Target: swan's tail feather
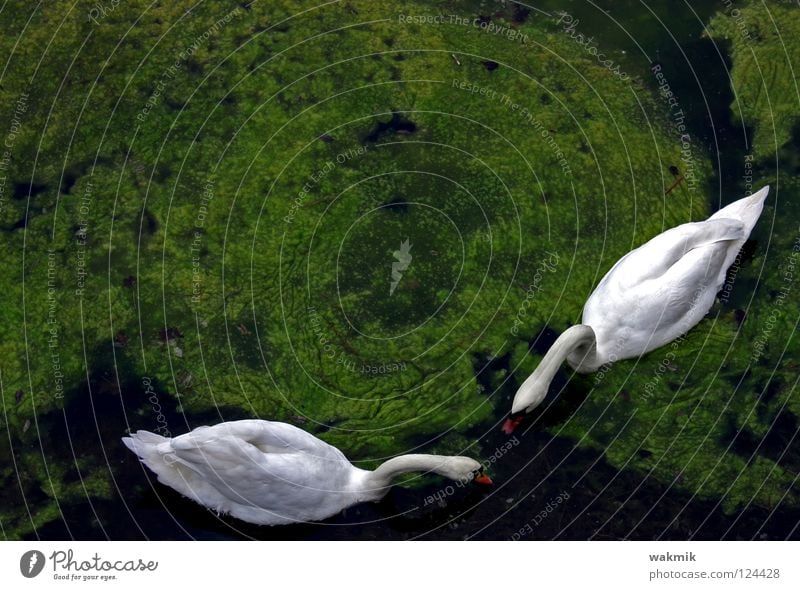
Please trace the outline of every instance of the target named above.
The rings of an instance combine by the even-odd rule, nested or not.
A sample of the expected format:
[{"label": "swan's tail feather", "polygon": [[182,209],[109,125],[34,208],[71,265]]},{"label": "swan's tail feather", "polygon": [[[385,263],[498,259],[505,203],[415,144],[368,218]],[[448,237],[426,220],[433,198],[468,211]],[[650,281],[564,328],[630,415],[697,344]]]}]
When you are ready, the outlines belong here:
[{"label": "swan's tail feather", "polygon": [[186,496],[202,504],[209,505],[198,495],[198,491],[206,487],[202,473],[198,472],[197,468],[177,456],[172,446],[173,439],[167,438],[148,431],[139,431],[121,439],[123,443],[135,454],[140,458],[141,462],[156,474],[160,482],[176,490]]},{"label": "swan's tail feather", "polygon": [[164,448],[159,449],[159,446],[165,443],[169,444],[169,439],[160,435],[147,431],[140,430],[135,433],[131,433],[129,437],[123,437],[122,440],[125,446],[147,463],[147,461],[155,459],[164,454]]},{"label": "swan's tail feather", "polygon": [[171,439],[146,431],[141,430],[122,438],[123,443],[149,468],[163,481],[163,477],[169,480],[176,470],[174,465],[175,461],[171,446]]},{"label": "swan's tail feather", "polygon": [[130,448],[130,444],[133,444],[135,439],[137,444],[157,444],[165,442],[169,439],[165,437],[148,431],[140,430],[135,433],[131,433],[130,437],[124,437],[125,444]]},{"label": "swan's tail feather", "polygon": [[708,219],[730,218],[739,220],[744,224],[746,234],[748,237],[759,218],[762,212],[764,203],[769,192],[769,186],[768,184],[754,194],[736,201],[719,210]]}]

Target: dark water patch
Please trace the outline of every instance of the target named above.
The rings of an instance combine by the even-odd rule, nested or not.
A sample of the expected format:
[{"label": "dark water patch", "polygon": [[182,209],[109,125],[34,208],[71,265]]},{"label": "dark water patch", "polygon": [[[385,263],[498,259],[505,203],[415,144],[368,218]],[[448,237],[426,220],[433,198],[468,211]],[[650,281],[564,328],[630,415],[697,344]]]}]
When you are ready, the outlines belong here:
[{"label": "dark water patch", "polygon": [[728,439],[723,441],[723,444],[731,444],[731,451],[749,462],[756,457],[762,457],[796,473],[800,470],[800,448],[790,440],[798,433],[798,421],[795,415],[786,411],[781,411],[775,418],[770,428],[763,436],[746,429],[738,429],[733,423],[728,430]]},{"label": "dark water patch", "polygon": [[384,210],[395,213],[404,214],[408,212],[408,203],[401,198],[397,197],[387,203],[383,206]]},{"label": "dark water patch", "polygon": [[167,106],[173,110],[178,111],[183,111],[187,103],[184,101],[178,100],[168,95],[165,95],[164,99]]},{"label": "dark water patch", "polygon": [[[80,161],[70,164],[64,171],[59,189],[60,193],[66,195],[71,195],[74,187],[78,180],[83,176],[89,173],[99,166],[108,166],[115,168],[118,163],[110,157],[106,156],[100,156],[93,160]],[[119,159],[124,159],[128,152],[126,151],[120,151],[117,155]]]},{"label": "dark water patch", "polygon": [[178,339],[183,337],[183,334],[180,329],[174,326],[168,326],[170,327],[163,328],[158,331],[157,337],[160,342],[170,342]]},{"label": "dark water patch", "polygon": [[[82,514],[73,509],[67,508],[62,508],[63,519],[51,521],[37,528],[38,535],[33,533],[25,536],[23,540],[37,540],[42,539],[55,541],[62,540],[74,540],[75,536],[71,532],[67,523],[81,517],[85,519],[85,514]],[[98,535],[93,535],[85,538],[105,540],[105,536]],[[85,505],[81,512],[85,512],[86,508]]]},{"label": "dark water patch", "polygon": [[412,121],[404,117],[399,112],[393,112],[391,119],[387,122],[377,122],[372,131],[366,136],[365,140],[373,143],[386,136],[394,135],[398,134],[403,135],[414,133],[417,129],[417,125]]},{"label": "dark water patch", "polygon": [[[743,139],[740,126],[733,123],[730,107],[734,98],[728,74],[732,65],[724,51],[721,59],[713,40],[697,35],[689,37],[679,46],[673,43],[660,53],[660,64],[666,75],[671,88],[676,94],[687,117],[686,121],[693,135],[703,138],[710,153],[715,153],[717,145],[724,145],[727,149]],[[684,55],[690,56],[688,64]],[[713,142],[715,132],[717,144]],[[651,82],[656,79],[651,75]],[[697,23],[698,28],[702,25]]]},{"label": "dark water patch", "polygon": [[530,14],[531,9],[520,4],[513,4],[512,11],[512,22],[519,24],[526,22]]},{"label": "dark water patch", "polygon": [[778,153],[780,164],[780,169],[785,173],[797,175],[800,174],[800,123],[793,126],[790,140],[780,149]]},{"label": "dark water patch", "polygon": [[155,234],[159,227],[159,223],[157,217],[151,212],[146,208],[143,210],[141,224],[142,233],[146,235],[151,235]]},{"label": "dark water patch", "polygon": [[758,290],[760,284],[758,278],[753,276],[748,269],[755,254],[760,251],[759,246],[759,241],[755,239],[746,241],[734,262],[726,272],[726,277],[721,289],[717,295],[717,300],[714,305],[722,310],[734,310],[734,320],[740,325],[747,320],[747,309],[756,302],[751,300],[754,292]]},{"label": "dark water patch", "polygon": [[541,330],[529,344],[529,350],[534,352],[543,357],[556,341],[559,335],[556,331],[548,327],[541,328]]},{"label": "dark water patch", "polygon": [[194,58],[189,58],[186,62],[187,71],[191,74],[197,76],[203,76],[204,70],[202,64]]},{"label": "dark water patch", "polygon": [[495,373],[500,371],[507,372],[510,368],[511,354],[510,352],[500,356],[495,356],[484,353],[474,353],[472,362],[474,371],[479,384],[488,384],[488,382],[483,382],[491,379],[491,373]]},{"label": "dark water patch", "polygon": [[348,421],[344,418],[334,418],[336,419],[331,419],[321,424],[318,424],[315,434],[320,434],[328,432],[334,429],[339,427]]},{"label": "dark water patch", "polygon": [[765,418],[768,412],[770,412],[770,403],[775,399],[777,395],[783,391],[784,384],[781,378],[776,374],[771,380],[767,382],[766,387],[761,383],[755,386],[754,391],[758,392],[763,391],[758,408],[760,417]]},{"label": "dark water patch", "polygon": [[16,200],[23,200],[29,197],[34,198],[39,194],[49,189],[49,185],[32,182],[24,182],[20,183],[14,183],[13,187],[12,198]]},{"label": "dark water patch", "polygon": [[70,172],[66,172],[63,177],[62,183],[60,188],[60,192],[66,195],[71,194],[72,189],[77,181],[77,176]]},{"label": "dark water patch", "polygon": [[[543,429],[560,425],[569,420],[582,405],[592,390],[590,378],[573,373],[570,368],[560,370],[551,383],[547,396],[541,405],[528,415],[537,428]],[[571,372],[565,374],[565,370]]]},{"label": "dark water patch", "polygon": [[153,179],[157,182],[161,183],[165,183],[172,175],[171,168],[167,165],[156,165],[153,170]]},{"label": "dark water patch", "polygon": [[754,239],[748,239],[743,245],[738,256],[739,256],[739,264],[742,265],[748,264],[753,258],[755,254],[759,248],[759,244],[758,240]]}]

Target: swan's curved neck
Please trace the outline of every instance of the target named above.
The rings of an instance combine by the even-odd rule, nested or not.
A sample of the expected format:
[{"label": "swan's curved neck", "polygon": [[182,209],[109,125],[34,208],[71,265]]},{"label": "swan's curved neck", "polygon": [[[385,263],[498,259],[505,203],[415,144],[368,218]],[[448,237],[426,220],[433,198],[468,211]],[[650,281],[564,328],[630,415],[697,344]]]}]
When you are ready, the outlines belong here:
[{"label": "swan's curved neck", "polygon": [[580,358],[580,364],[593,364],[596,351],[596,339],[594,331],[589,325],[579,324],[566,329],[556,340],[546,354],[533,374],[549,385],[556,373],[568,357],[575,352]]},{"label": "swan's curved neck", "polygon": [[443,471],[446,461],[446,457],[436,455],[410,454],[393,458],[383,463],[368,476],[368,485],[371,489],[378,490],[391,487],[393,480],[401,474],[413,472],[431,472],[447,476]]},{"label": "swan's curved neck", "polygon": [[574,353],[583,359],[582,363],[591,364],[595,359],[596,342],[594,330],[588,325],[580,324],[571,327],[564,331],[549,349],[542,360],[534,371],[525,381],[517,392],[512,407],[512,412],[517,413],[536,406],[543,400],[556,373],[567,358]]}]

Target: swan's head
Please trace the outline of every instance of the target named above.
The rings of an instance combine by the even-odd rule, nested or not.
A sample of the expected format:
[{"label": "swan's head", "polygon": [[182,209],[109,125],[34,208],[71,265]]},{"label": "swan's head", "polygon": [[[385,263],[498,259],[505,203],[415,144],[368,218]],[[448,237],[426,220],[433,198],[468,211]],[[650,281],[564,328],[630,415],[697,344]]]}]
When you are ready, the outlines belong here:
[{"label": "swan's head", "polygon": [[532,381],[529,379],[519,388],[514,397],[512,404],[512,415],[520,415],[531,412],[543,402],[549,390],[549,383],[540,381]]},{"label": "swan's head", "polygon": [[577,358],[578,364],[596,361],[596,336],[593,328],[587,324],[579,324],[570,327],[561,334],[551,346],[537,367],[522,384],[516,393],[512,403],[512,414],[503,427],[504,432],[509,433],[518,425],[521,417],[537,408],[546,398],[551,382],[562,363],[566,360]]},{"label": "swan's head", "polygon": [[525,414],[529,413],[541,404],[544,400],[548,391],[548,384],[537,381],[533,381],[529,378],[519,389],[515,395],[512,404],[512,409],[510,417],[505,421],[502,427],[502,431],[507,434],[511,434],[519,425],[522,421]]},{"label": "swan's head", "polygon": [[473,481],[480,484],[491,484],[492,480],[488,476],[483,473],[483,466],[477,461],[468,457],[458,456],[452,457],[443,457],[442,463],[434,469],[435,472],[454,481],[459,481],[468,482]]}]

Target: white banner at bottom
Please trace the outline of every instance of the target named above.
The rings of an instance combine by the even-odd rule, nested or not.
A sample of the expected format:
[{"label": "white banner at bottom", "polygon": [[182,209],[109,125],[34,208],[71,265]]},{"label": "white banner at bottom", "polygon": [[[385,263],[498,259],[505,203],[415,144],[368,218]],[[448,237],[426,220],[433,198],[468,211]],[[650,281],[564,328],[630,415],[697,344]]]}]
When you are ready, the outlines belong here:
[{"label": "white banner at bottom", "polygon": [[527,588],[579,587],[624,589],[717,588],[721,585],[755,589],[800,588],[797,542],[469,542],[152,542],[0,542],[0,580],[3,588],[72,588],[135,589],[195,584],[202,588],[268,587],[297,586],[304,589],[315,587],[336,590],[431,588],[435,584],[445,587],[485,587],[496,584]]}]

